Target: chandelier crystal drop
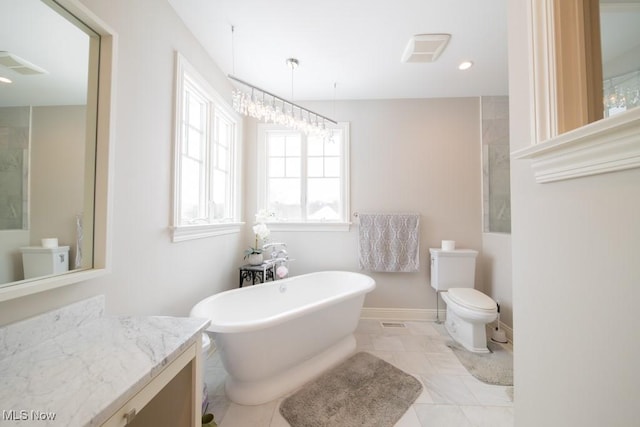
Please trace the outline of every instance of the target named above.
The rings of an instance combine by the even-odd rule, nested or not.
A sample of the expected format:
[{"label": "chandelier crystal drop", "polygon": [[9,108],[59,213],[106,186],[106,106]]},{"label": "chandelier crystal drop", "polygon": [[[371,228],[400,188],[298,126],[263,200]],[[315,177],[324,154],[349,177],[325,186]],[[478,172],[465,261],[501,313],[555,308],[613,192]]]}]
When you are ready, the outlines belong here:
[{"label": "chandelier crystal drop", "polygon": [[605,117],[611,116],[630,109],[635,108],[640,106],[640,70],[638,70],[604,80],[604,91],[603,98]]},{"label": "chandelier crystal drop", "polygon": [[331,132],[327,127],[327,123],[337,123],[325,117],[303,108],[293,103],[271,95],[256,88],[252,88],[251,94],[238,90],[233,90],[233,107],[236,112],[262,121],[266,123],[272,123],[280,125],[303,132],[303,133],[323,137],[329,137]]},{"label": "chandelier crystal drop", "polygon": [[[262,121],[266,123],[273,123],[297,130],[309,135],[319,136],[323,138],[331,137],[331,130],[327,128],[327,123],[337,124],[337,122],[294,103],[237,78],[229,74],[228,78],[250,89],[250,93],[237,89],[232,92],[234,110],[239,113]],[[299,65],[299,61],[294,58],[287,58],[286,63],[292,72],[292,97],[293,95],[293,72]]]}]

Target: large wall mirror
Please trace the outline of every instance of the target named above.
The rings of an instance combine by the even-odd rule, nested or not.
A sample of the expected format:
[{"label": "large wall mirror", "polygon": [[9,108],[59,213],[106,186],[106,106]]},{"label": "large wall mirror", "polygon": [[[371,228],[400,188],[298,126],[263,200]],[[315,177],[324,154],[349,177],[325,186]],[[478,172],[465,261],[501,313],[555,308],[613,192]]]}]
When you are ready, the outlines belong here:
[{"label": "large wall mirror", "polygon": [[78,274],[103,269],[106,263],[106,222],[111,74],[113,35],[76,0],[0,0],[0,193],[0,300],[83,280],[91,276]]},{"label": "large wall mirror", "polygon": [[640,167],[640,107],[640,4],[640,0],[529,0],[531,22],[530,26],[532,66],[532,146],[512,153],[515,159],[533,159],[532,166],[537,183],[550,182]]},{"label": "large wall mirror", "polygon": [[600,21],[602,48],[603,87],[604,117],[609,117],[634,108],[640,107],[640,0],[628,0],[624,2],[617,0],[600,0]]},{"label": "large wall mirror", "polygon": [[558,133],[562,133],[598,120],[618,114],[640,106],[640,0],[565,0],[555,1],[553,10],[554,16],[558,110],[559,114]]}]

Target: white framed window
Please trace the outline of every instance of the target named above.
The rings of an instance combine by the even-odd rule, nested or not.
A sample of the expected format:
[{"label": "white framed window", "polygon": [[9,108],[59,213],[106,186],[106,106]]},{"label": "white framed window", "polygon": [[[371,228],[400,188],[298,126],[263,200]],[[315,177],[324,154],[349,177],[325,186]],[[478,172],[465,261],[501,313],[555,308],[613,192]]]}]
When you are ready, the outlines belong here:
[{"label": "white framed window", "polygon": [[239,119],[232,109],[180,54],[176,54],[176,114],[174,152],[174,208],[172,230],[173,242],[240,231],[241,224],[239,217],[240,210],[239,185],[239,147],[240,132]]},{"label": "white framed window", "polygon": [[260,124],[258,129],[258,209],[265,209],[272,214],[271,228],[282,231],[307,230],[349,230],[349,123],[340,123],[330,127],[331,135],[325,138],[269,124]]}]

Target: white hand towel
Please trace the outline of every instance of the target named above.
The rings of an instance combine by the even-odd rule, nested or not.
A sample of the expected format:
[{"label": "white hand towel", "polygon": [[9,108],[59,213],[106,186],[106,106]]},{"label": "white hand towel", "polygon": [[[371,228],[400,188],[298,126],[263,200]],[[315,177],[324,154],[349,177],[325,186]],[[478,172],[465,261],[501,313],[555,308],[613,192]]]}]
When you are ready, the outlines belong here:
[{"label": "white hand towel", "polygon": [[359,218],[359,263],[361,269],[380,272],[414,272],[419,270],[419,214],[375,214],[360,213]]}]

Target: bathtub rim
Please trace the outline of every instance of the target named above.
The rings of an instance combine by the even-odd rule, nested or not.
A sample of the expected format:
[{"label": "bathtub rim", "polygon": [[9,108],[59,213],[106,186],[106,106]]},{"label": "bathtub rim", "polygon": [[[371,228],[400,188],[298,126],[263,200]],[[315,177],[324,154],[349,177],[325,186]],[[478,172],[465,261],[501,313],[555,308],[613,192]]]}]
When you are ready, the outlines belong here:
[{"label": "bathtub rim", "polygon": [[277,287],[295,279],[299,279],[312,275],[337,273],[344,274],[351,276],[355,275],[366,278],[366,284],[359,289],[336,296],[316,301],[312,304],[307,304],[300,307],[255,321],[256,320],[221,324],[215,322],[207,313],[205,307],[213,301],[231,293],[244,292],[252,288],[236,288],[220,292],[209,296],[203,299],[193,306],[190,312],[190,316],[209,319],[210,323],[206,331],[214,333],[239,333],[256,331],[272,327],[303,315],[343,301],[363,295],[372,291],[376,288],[376,281],[371,277],[362,273],[349,271],[331,270],[318,271],[304,274],[266,283],[255,285],[253,286],[270,286]]}]

